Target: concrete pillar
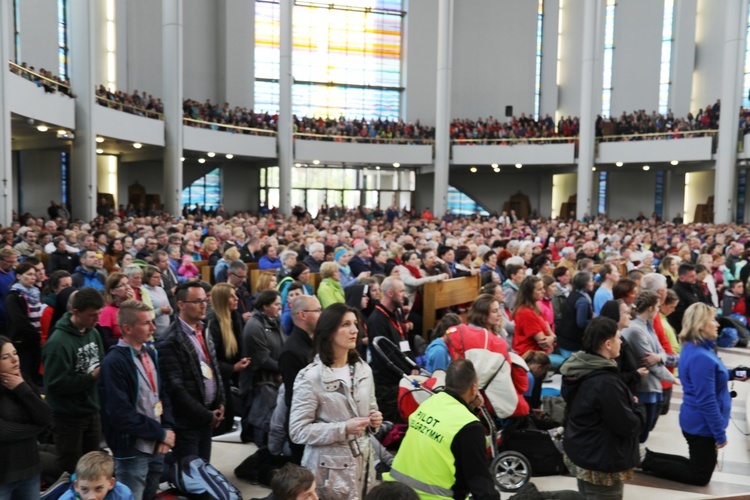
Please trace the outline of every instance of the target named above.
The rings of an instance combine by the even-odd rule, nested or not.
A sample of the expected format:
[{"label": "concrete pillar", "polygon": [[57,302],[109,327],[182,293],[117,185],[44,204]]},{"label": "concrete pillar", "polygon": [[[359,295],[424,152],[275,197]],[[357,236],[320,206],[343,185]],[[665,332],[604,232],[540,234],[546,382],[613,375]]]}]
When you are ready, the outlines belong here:
[{"label": "concrete pillar", "polygon": [[255,1],[218,0],[219,56],[218,65],[218,103],[227,102],[234,106],[253,108],[254,66],[254,27]]},{"label": "concrete pillar", "polygon": [[291,179],[293,156],[292,90],[292,16],[293,0],[281,0],[280,9],[280,78],[278,132],[279,176],[279,212],[285,215],[291,215]]},{"label": "concrete pillar", "polygon": [[554,119],[558,106],[557,67],[558,45],[558,34],[560,11],[560,0],[545,0],[543,10],[542,55],[540,109],[540,118],[548,114]]},{"label": "concrete pillar", "polygon": [[584,214],[595,215],[592,211],[592,191],[595,137],[595,123],[597,111],[593,106],[595,92],[601,93],[601,88],[594,88],[595,70],[599,65],[595,64],[596,58],[595,45],[597,13],[597,0],[585,0],[584,11],[581,28],[583,32],[583,46],[581,70],[581,102],[577,188],[576,216],[579,220],[583,218]]},{"label": "concrete pillar", "polygon": [[82,0],[68,3],[70,52],[70,79],[73,90],[77,95],[75,102],[75,132],[70,165],[71,183],[71,214],[73,218],[89,221],[95,217],[97,200],[96,130],[94,117],[95,95],[95,60],[94,27],[97,20],[94,0]]},{"label": "concrete pillar", "polygon": [[438,41],[437,46],[438,54],[437,77],[436,119],[435,148],[435,166],[433,202],[432,212],[440,218],[447,208],[447,195],[449,176],[450,148],[450,128],[451,96],[453,20],[454,0],[439,0],[438,9]]},{"label": "concrete pillar", "polygon": [[675,116],[686,116],[691,111],[690,107],[693,85],[693,75],[695,68],[695,61],[696,45],[695,40],[696,28],[697,0],[679,0],[674,2],[673,44],[671,66],[671,82],[680,82],[671,84],[669,99],[669,107]]},{"label": "concrete pillar", "polygon": [[[12,76],[6,64],[0,75],[0,175],[2,180],[0,206],[0,225],[9,226],[12,220],[13,204],[13,183],[12,178],[13,174],[11,144],[11,112],[8,100],[9,90],[9,80]],[[13,25],[13,11],[12,2],[0,2],[0,61],[8,61],[11,57],[11,49]]]},{"label": "concrete pillar", "polygon": [[720,122],[714,190],[714,223],[731,223],[734,219],[734,209],[736,200],[737,152],[738,129],[736,116],[737,110],[741,104],[741,95],[746,36],[748,4],[746,0],[726,0],[726,7],[721,92],[721,105],[723,116],[728,118]]},{"label": "concrete pillar", "polygon": [[183,154],[183,126],[182,122],[183,84],[183,2],[179,0],[162,0],[162,80],[165,91],[163,96],[164,110],[165,138],[163,181],[164,200],[165,210],[172,214],[180,214],[182,206],[183,174],[181,158]]}]

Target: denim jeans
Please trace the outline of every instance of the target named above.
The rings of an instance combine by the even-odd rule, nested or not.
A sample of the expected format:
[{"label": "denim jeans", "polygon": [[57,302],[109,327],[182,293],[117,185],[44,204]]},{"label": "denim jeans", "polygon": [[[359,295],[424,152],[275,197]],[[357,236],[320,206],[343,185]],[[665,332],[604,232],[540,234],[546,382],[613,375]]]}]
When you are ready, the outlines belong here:
[{"label": "denim jeans", "polygon": [[116,477],[118,481],[129,487],[134,496],[135,500],[150,500],[154,498],[158,489],[164,467],[164,456],[136,451],[135,457],[129,458],[116,458]]},{"label": "denim jeans", "polygon": [[0,500],[19,500],[36,499],[40,498],[40,474],[35,474],[27,478],[10,483],[4,484],[0,484]]}]

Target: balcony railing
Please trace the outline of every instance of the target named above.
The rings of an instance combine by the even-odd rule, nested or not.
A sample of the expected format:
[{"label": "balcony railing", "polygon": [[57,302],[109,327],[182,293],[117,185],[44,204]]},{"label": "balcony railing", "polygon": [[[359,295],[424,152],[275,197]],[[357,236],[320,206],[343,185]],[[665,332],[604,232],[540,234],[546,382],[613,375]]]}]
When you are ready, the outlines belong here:
[{"label": "balcony railing", "polygon": [[132,114],[145,117],[159,120],[163,120],[163,114],[154,110],[149,110],[139,106],[124,103],[107,99],[97,94],[96,99],[97,104],[102,106]]},{"label": "balcony railing", "polygon": [[59,92],[70,97],[75,97],[70,86],[56,80],[35,72],[9,61],[9,68],[11,72],[36,84],[45,89],[45,91],[53,93],[55,92]]},{"label": "balcony railing", "polygon": [[277,132],[274,130],[262,129],[211,122],[183,117],[183,124],[189,126],[227,132],[231,133],[249,135],[272,136],[276,136]]},{"label": "balcony railing", "polygon": [[295,133],[293,137],[304,140],[310,140],[332,142],[358,143],[367,144],[415,144],[430,145],[434,143],[434,139],[430,138],[415,138],[399,137],[395,138],[375,137],[369,137],[336,135],[332,135],[305,133]]}]

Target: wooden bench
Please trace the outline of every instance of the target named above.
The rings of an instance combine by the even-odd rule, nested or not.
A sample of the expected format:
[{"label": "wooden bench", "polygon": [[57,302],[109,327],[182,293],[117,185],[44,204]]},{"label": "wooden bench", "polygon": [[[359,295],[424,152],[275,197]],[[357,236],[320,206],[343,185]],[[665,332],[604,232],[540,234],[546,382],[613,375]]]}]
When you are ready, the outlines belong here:
[{"label": "wooden bench", "polygon": [[478,297],[481,286],[481,277],[479,275],[470,277],[456,278],[440,282],[431,282],[424,285],[422,294],[423,298],[423,335],[425,340],[430,329],[434,327],[436,322],[436,314],[439,309],[472,302]]}]

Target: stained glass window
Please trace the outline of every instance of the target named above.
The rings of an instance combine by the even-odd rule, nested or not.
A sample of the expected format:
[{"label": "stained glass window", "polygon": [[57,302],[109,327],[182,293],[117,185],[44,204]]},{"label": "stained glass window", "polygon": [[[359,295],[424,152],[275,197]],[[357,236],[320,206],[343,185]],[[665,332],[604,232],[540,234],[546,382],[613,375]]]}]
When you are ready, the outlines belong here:
[{"label": "stained glass window", "polygon": [[616,0],[606,0],[605,15],[604,47],[603,64],[602,112],[601,110],[601,116],[607,118],[611,116],[612,75],[614,44],[614,31],[616,4]]},{"label": "stained glass window", "polygon": [[182,198],[183,205],[188,204],[190,209],[194,209],[198,205],[204,205],[208,208],[216,208],[221,202],[222,193],[221,186],[221,169],[217,168],[198,179],[190,185],[183,189]]},{"label": "stained glass window", "polygon": [[665,179],[666,171],[657,171],[655,175],[655,201],[654,210],[657,215],[663,218],[665,214],[663,212],[664,190]]},{"label": "stained glass window", "polygon": [[19,0],[13,0],[13,18],[14,40],[14,63],[21,65],[21,56],[20,52],[21,48],[20,31],[20,19]]},{"label": "stained glass window", "polygon": [[[339,0],[327,3],[300,0],[295,3],[293,10],[293,112],[298,115],[315,116],[352,116],[369,118],[382,117],[398,119],[401,89],[401,53],[403,17],[402,0]],[[255,31],[255,110],[273,112],[278,111],[279,88],[280,5],[278,0],[256,0]]]},{"label": "stained glass window", "polygon": [[69,180],[69,156],[67,152],[61,152],[61,174],[62,194],[61,201],[64,206],[68,207]]},{"label": "stained glass window", "polygon": [[664,9],[661,52],[660,81],[659,92],[659,113],[666,115],[669,110],[669,96],[671,85],[670,72],[671,74],[671,61],[673,41],[674,0],[664,0]]},{"label": "stained glass window", "polygon": [[489,215],[488,211],[467,195],[461,191],[452,186],[449,186],[447,196],[447,207],[450,212],[455,215],[475,215],[478,211],[481,215],[485,216]]},{"label": "stained glass window", "polygon": [[540,109],[541,87],[542,50],[543,44],[543,22],[544,0],[538,0],[537,23],[536,46],[535,71],[535,88],[534,109],[535,119],[539,120]]},{"label": "stained glass window", "polygon": [[738,180],[737,208],[736,215],[736,224],[744,224],[745,220],[744,214],[745,212],[746,197],[747,181],[747,169],[743,169],[739,171]]},{"label": "stained glass window", "polygon": [[607,181],[608,177],[606,171],[599,172],[598,191],[598,214],[602,214],[606,212],[607,208]]},{"label": "stained glass window", "polygon": [[746,49],[744,64],[743,87],[742,102],[744,107],[750,107],[750,8],[748,14],[747,24]]},{"label": "stained glass window", "polygon": [[67,78],[68,66],[68,54],[67,31],[67,0],[58,0],[58,41],[59,63],[59,77],[64,80]]}]

